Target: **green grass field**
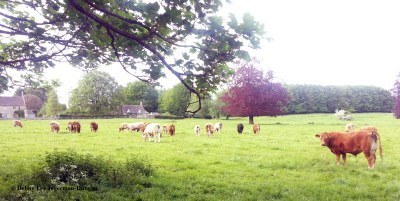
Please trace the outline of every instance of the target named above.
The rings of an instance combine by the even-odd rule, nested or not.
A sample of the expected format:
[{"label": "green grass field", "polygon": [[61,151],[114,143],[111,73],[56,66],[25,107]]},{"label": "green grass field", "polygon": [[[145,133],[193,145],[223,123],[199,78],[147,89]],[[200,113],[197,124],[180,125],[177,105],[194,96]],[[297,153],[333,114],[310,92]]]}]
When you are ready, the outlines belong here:
[{"label": "green grass field", "polygon": [[[123,122],[135,122],[137,119],[107,119],[95,120],[99,125],[99,132],[90,133],[89,120],[80,120],[82,127],[82,134],[72,134],[65,131],[67,120],[60,121],[62,128],[59,134],[50,133],[49,120],[23,120],[24,128],[13,128],[11,120],[0,120],[0,196],[5,194],[18,184],[29,186],[23,179],[31,174],[33,168],[43,163],[46,152],[75,150],[79,154],[90,154],[104,157],[117,162],[125,160],[130,157],[144,158],[153,166],[155,171],[151,178],[151,187],[143,189],[138,196],[144,200],[400,200],[400,147],[397,143],[400,136],[400,121],[393,118],[392,114],[371,114],[353,114],[353,123],[359,128],[365,125],[372,125],[377,127],[382,140],[384,163],[378,155],[376,169],[368,170],[366,158],[361,154],[356,157],[348,155],[348,165],[335,165],[335,156],[325,147],[321,147],[319,140],[313,135],[326,131],[343,131],[347,122],[338,120],[331,114],[288,115],[274,118],[268,117],[256,117],[255,122],[261,125],[260,135],[253,135],[247,118],[233,118],[229,120],[210,120],[196,119],[174,120],[161,120],[145,119],[144,122],[157,122],[161,124],[175,123],[177,129],[175,137],[163,136],[160,144],[143,142],[139,133],[118,132],[119,124]],[[223,131],[209,138],[204,134],[204,123],[222,121]],[[97,199],[111,200],[130,199],[117,194],[125,195],[134,192],[125,192],[122,188],[109,194],[103,192]],[[75,192],[71,191],[63,198],[67,200],[74,199],[91,200],[85,191]],[[201,125],[203,134],[199,137],[194,136],[193,126],[197,124]],[[243,123],[245,127],[243,136],[236,133],[236,123]],[[47,200],[42,197],[37,200]]]}]

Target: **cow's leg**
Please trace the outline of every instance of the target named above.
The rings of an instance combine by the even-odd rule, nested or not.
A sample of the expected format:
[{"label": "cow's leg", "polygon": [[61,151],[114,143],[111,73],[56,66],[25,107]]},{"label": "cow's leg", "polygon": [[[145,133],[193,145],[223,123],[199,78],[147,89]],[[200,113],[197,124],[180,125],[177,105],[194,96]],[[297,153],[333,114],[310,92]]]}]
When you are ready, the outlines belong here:
[{"label": "cow's leg", "polygon": [[340,165],[340,154],[335,154],[336,156],[336,164],[339,165]]},{"label": "cow's leg", "polygon": [[344,162],[345,166],[347,164],[346,157],[346,153],[344,153],[343,155],[342,153],[342,158]]}]

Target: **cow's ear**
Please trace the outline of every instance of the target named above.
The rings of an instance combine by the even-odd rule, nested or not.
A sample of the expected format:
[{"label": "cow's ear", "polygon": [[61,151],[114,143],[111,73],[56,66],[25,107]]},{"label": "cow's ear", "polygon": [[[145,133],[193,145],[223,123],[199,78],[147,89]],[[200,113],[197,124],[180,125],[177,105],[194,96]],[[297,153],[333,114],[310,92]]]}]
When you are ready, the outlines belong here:
[{"label": "cow's ear", "polygon": [[316,134],[315,137],[320,138],[320,134]]}]

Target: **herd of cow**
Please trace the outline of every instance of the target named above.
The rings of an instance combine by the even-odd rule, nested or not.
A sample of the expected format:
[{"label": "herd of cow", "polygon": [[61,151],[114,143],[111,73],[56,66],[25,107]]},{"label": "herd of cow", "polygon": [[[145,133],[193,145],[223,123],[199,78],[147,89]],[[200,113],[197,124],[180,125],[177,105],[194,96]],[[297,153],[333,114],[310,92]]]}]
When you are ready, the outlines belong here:
[{"label": "herd of cow", "polygon": [[[379,141],[379,147],[380,155],[383,161],[381,141],[377,128],[372,126],[365,126],[358,130],[355,130],[355,125],[350,123],[345,126],[345,132],[325,132],[314,135],[321,140],[321,145],[329,148],[332,153],[336,155],[336,163],[340,165],[340,155],[346,165],[346,153],[356,155],[363,152],[368,162],[368,168],[372,169],[375,167],[376,155],[376,151],[378,148],[378,139]],[[175,135],[175,124],[162,125],[155,123],[135,122],[137,123],[122,123],[119,127],[119,131],[132,131],[141,132],[143,141],[150,141],[159,142],[162,134],[167,134],[171,136]],[[209,138],[211,136],[216,132],[221,132],[223,123],[219,122],[215,124],[207,123],[205,126],[205,132]],[[76,121],[69,122],[66,129],[70,132],[75,133],[80,133],[81,127],[80,123]],[[53,120],[50,124],[50,128],[51,132],[58,133],[60,129],[60,124]],[[91,122],[90,127],[92,132],[97,132],[99,125],[95,122]],[[196,136],[200,136],[201,129],[200,125],[194,125],[194,132]],[[254,134],[258,134],[260,130],[260,124],[253,124],[253,130]],[[237,133],[242,134],[244,127],[240,122],[237,126]],[[14,120],[14,127],[23,127],[21,120]]]}]

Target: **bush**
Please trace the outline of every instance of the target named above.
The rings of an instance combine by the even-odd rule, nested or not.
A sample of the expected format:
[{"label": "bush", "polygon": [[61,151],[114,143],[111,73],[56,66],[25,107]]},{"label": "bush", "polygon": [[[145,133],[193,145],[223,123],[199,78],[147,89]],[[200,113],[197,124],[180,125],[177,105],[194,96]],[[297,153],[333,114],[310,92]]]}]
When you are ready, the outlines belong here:
[{"label": "bush", "polygon": [[153,118],[158,119],[183,119],[186,117],[180,116],[169,116],[159,115],[161,116],[156,116]]},{"label": "bush", "polygon": [[121,191],[121,188],[128,192],[138,192],[134,195],[130,194],[122,194],[118,196],[122,199],[126,199],[135,197],[140,200],[140,192],[145,188],[150,188],[152,185],[149,178],[154,172],[153,168],[147,161],[133,156],[127,159],[125,163],[117,162],[88,154],[82,155],[78,154],[74,151],[55,151],[51,153],[46,153],[45,159],[45,163],[34,170],[32,176],[28,179],[23,179],[23,181],[17,181],[17,186],[23,186],[27,184],[34,189],[44,189],[42,190],[27,190],[11,191],[7,192],[5,196],[0,195],[0,197],[4,197],[8,200],[34,200],[45,197],[54,200],[65,199],[66,194],[75,198],[85,198],[98,199],[106,197],[114,191]]}]

